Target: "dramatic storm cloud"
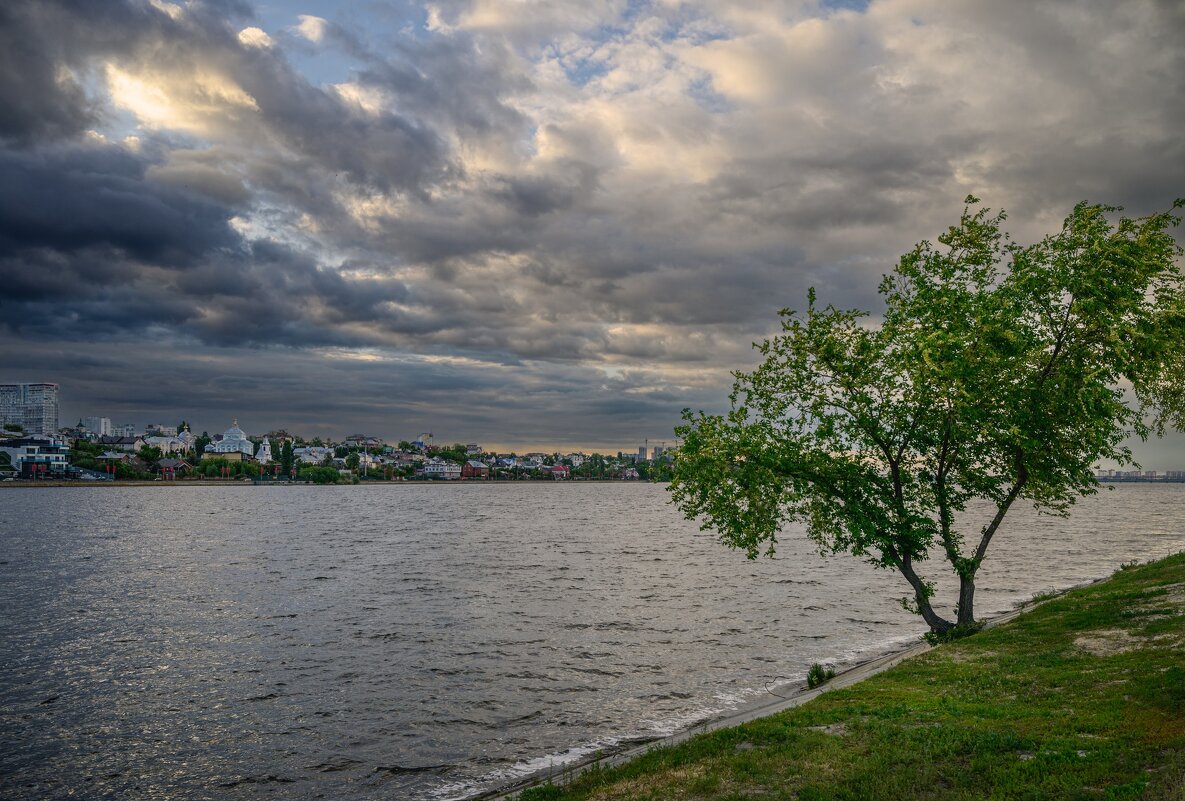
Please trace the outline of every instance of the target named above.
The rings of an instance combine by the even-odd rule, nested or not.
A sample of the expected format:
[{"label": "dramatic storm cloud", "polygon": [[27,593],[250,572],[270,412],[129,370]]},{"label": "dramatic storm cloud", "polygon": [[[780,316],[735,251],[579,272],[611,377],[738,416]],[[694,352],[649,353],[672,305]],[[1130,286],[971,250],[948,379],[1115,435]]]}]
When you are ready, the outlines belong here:
[{"label": "dramatic storm cloud", "polygon": [[[439,438],[508,446],[627,448],[669,437],[681,407],[721,408],[733,369],[755,361],[749,344],[773,331],[778,308],[800,306],[808,286],[836,305],[877,309],[876,283],[901,252],[954,222],[967,193],[1009,210],[1011,230],[1023,240],[1050,232],[1079,199],[1119,204],[1135,215],[1165,209],[1185,187],[1185,6],[1167,2],[969,2],[893,0],[872,3],[484,0],[390,3],[8,0],[0,8],[0,379],[61,383],[64,421],[94,413],[142,422],[186,417],[214,431],[237,415],[251,431],[283,426],[312,435],[366,432],[399,438],[432,429]],[[1170,443],[1144,460],[1151,467],[1185,466],[1185,452]]]}]

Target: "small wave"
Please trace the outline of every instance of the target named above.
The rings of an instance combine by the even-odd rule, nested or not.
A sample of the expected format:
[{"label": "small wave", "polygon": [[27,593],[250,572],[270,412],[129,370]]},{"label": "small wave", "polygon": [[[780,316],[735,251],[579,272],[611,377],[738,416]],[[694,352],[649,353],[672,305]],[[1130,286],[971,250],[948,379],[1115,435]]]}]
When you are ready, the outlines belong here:
[{"label": "small wave", "polygon": [[410,774],[421,774],[425,773],[442,774],[450,770],[455,766],[448,764],[440,765],[414,766],[391,765],[389,766],[377,766],[374,770],[375,773],[382,773],[391,776]]},{"label": "small wave", "polygon": [[624,673],[620,671],[611,671],[594,668],[582,668],[573,666],[568,668],[570,670],[581,673],[609,677],[620,677]]},{"label": "small wave", "polygon": [[298,780],[288,777],[279,776],[272,774],[262,774],[254,776],[247,776],[221,783],[219,787],[230,788],[247,784],[295,783]]},{"label": "small wave", "polygon": [[274,692],[261,695],[242,699],[247,702],[254,702],[271,700],[279,697],[279,694]]},{"label": "small wave", "polygon": [[322,763],[305,766],[307,770],[312,770],[324,773],[338,772],[352,769],[365,764],[361,761],[345,757],[335,757]]},{"label": "small wave", "polygon": [[499,727],[519,724],[531,721],[537,719],[543,714],[542,711],[537,710],[532,712],[519,716],[502,720],[495,721],[495,725]]}]

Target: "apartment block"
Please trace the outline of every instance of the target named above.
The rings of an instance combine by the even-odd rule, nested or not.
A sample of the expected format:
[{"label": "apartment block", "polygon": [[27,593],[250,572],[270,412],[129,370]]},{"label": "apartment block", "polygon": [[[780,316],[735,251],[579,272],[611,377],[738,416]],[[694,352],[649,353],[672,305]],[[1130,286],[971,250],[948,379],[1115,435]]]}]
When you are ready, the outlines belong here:
[{"label": "apartment block", "polygon": [[54,434],[59,427],[58,385],[51,383],[17,383],[15,384],[0,384],[0,425],[20,425],[26,434]]}]

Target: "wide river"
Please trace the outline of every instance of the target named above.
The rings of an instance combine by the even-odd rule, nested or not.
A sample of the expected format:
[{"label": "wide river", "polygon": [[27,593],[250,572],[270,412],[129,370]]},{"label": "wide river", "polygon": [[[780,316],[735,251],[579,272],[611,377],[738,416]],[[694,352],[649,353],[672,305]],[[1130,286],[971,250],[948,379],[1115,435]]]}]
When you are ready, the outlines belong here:
[{"label": "wide river", "polygon": [[[661,486],[642,484],[472,484],[446,486],[49,488],[0,490],[0,796],[6,799],[79,798],[255,799],[260,798],[457,799],[543,766],[557,765],[597,748],[671,732],[798,684],[812,662],[843,663],[911,641],[923,628],[899,606],[904,580],[847,556],[821,558],[800,531],[785,531],[776,558],[749,561],[678,515]],[[1003,611],[1038,592],[1108,575],[1123,561],[1148,559],[1185,549],[1185,485],[1135,484],[1085,500],[1069,519],[1039,518],[1023,508],[1003,528],[981,573],[978,612]]]}]

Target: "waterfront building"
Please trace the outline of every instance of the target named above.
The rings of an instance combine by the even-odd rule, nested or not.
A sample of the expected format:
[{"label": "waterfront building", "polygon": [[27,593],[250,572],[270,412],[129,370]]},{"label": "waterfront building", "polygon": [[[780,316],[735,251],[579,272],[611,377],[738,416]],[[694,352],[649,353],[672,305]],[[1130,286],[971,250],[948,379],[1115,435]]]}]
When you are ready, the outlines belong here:
[{"label": "waterfront building", "polygon": [[182,459],[176,459],[166,458],[159,461],[158,466],[161,473],[171,476],[184,475],[188,474],[192,469],[192,465],[188,462]]},{"label": "waterfront building", "polygon": [[58,428],[58,397],[59,385],[51,383],[18,383],[14,384],[0,384],[0,425],[20,425],[25,434],[54,434]]},{"label": "waterfront building", "polygon": [[201,458],[221,458],[233,461],[241,461],[245,459],[251,459],[254,455],[255,448],[243,430],[237,426],[237,419],[235,419],[230,427],[214,441],[207,445]]},{"label": "waterfront building", "polygon": [[8,456],[9,465],[24,478],[43,477],[49,475],[60,477],[65,474],[68,462],[68,446],[64,442],[49,435],[40,435],[29,437],[4,440],[0,450]]},{"label": "waterfront building", "polygon": [[431,459],[423,465],[422,474],[429,478],[452,480],[461,478],[461,466],[453,462],[437,459]]},{"label": "waterfront building", "polygon": [[486,464],[477,460],[468,460],[462,465],[461,478],[468,479],[490,479],[490,467]]}]

